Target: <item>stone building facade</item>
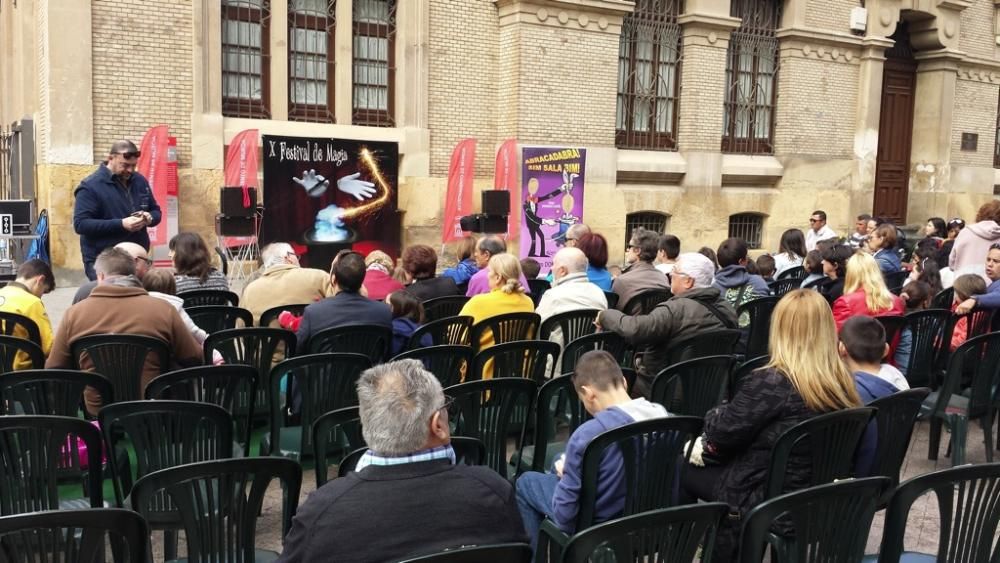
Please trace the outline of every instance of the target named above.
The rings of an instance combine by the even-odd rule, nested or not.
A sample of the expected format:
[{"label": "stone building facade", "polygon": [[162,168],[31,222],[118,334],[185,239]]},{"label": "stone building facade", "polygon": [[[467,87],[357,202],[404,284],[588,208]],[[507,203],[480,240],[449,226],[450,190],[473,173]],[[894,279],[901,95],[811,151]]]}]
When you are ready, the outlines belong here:
[{"label": "stone building facade", "polygon": [[212,240],[226,143],[241,130],[255,127],[263,134],[349,138],[400,143],[400,208],[404,210],[404,244],[439,241],[450,151],[461,138],[477,137],[476,189],[492,187],[493,152],[505,139],[516,138],[520,144],[587,148],[584,221],[605,234],[614,248],[623,248],[627,229],[640,223],[679,235],[686,250],[716,244],[731,233],[749,238],[757,248],[773,249],[786,227],[805,228],[811,210],[826,209],[832,227],[844,234],[858,213],[875,211],[906,223],[922,223],[929,216],[972,218],[978,205],[995,195],[1000,87],[1000,0],[865,0],[804,0],[16,0],[0,0],[0,124],[32,116],[36,127],[38,205],[50,211],[54,263],[68,271],[80,269],[78,240],[71,227],[72,191],[117,137],[137,139],[152,125],[165,122],[178,140],[181,228],[197,230]]}]

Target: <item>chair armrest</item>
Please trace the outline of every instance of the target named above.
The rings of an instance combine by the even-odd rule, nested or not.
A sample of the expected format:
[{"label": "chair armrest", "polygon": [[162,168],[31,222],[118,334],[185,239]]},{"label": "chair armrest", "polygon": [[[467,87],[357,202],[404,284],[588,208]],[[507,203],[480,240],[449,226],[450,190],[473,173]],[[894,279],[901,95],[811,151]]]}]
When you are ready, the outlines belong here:
[{"label": "chair armrest", "polygon": [[562,561],[563,552],[571,537],[557,527],[551,519],[546,518],[540,526],[536,551],[536,562],[548,561],[553,563]]}]

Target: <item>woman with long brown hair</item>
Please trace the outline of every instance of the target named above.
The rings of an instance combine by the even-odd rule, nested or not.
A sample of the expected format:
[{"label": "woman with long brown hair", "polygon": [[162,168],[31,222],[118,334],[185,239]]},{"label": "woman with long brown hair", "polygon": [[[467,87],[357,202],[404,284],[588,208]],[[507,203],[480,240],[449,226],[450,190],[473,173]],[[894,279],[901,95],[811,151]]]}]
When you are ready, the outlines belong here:
[{"label": "woman with long brown hair", "polygon": [[176,289],[178,294],[191,290],[202,289],[208,289],[229,290],[228,280],[225,275],[214,267],[211,262],[211,255],[207,245],[199,234],[192,232],[182,232],[172,238],[169,242],[169,248],[175,271]]}]

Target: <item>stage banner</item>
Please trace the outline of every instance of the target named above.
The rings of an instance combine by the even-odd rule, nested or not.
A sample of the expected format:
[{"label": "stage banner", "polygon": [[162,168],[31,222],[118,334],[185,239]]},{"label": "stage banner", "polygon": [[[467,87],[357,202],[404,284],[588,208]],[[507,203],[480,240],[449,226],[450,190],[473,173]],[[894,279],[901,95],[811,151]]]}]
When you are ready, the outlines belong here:
[{"label": "stage banner", "polygon": [[228,187],[240,186],[243,190],[243,207],[248,208],[251,204],[248,187],[257,187],[259,142],[258,129],[243,130],[235,136],[229,144],[225,160],[224,177],[224,185]]},{"label": "stage banner", "polygon": [[459,142],[453,151],[449,167],[448,180],[442,231],[442,242],[445,243],[460,239],[465,235],[460,226],[460,218],[471,213],[476,141],[473,137]]},{"label": "stage banner", "polygon": [[[140,147],[141,154],[137,163],[137,171],[145,177],[149,183],[154,199],[161,208],[161,215],[166,208],[168,184],[167,169],[169,133],[167,125],[158,125],[149,129],[143,137]],[[163,216],[159,225],[147,228],[151,247],[167,244],[167,217]]]},{"label": "stage banner", "polygon": [[506,235],[508,240],[513,240],[517,238],[519,227],[519,215],[516,211],[517,207],[517,146],[516,139],[507,139],[498,150],[496,157],[495,167],[494,188],[498,190],[505,190],[509,192],[511,213],[509,214],[507,231]]},{"label": "stage banner", "polygon": [[541,265],[543,275],[551,269],[552,257],[565,243],[566,232],[571,225],[582,222],[586,149],[525,147],[522,150],[522,179],[521,206],[523,213],[521,224],[520,258],[535,258]]},{"label": "stage banner", "polygon": [[399,255],[401,223],[397,206],[398,144],[327,138],[307,138],[264,135],[263,140],[263,216],[260,235],[261,246],[273,242],[289,242],[298,250],[303,266],[327,270],[338,251],[351,248],[365,255],[373,249],[383,250],[394,258]]}]

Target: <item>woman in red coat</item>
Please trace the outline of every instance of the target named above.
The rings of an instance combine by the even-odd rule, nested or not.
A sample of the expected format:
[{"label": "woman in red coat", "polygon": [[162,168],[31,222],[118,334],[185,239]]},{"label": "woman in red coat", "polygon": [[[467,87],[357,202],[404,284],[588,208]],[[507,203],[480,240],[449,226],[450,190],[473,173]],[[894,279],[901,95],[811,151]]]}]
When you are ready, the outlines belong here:
[{"label": "woman in red coat", "polygon": [[905,311],[905,305],[901,298],[891,293],[885,284],[882,273],[875,259],[869,254],[858,252],[847,261],[844,294],[833,303],[833,313],[838,331],[849,318],[859,315],[873,317],[903,315]]},{"label": "woman in red coat", "polygon": [[367,269],[363,284],[369,298],[373,300],[382,301],[391,293],[404,289],[403,285],[392,277],[393,265],[391,258],[385,253],[375,249],[364,259]]}]

